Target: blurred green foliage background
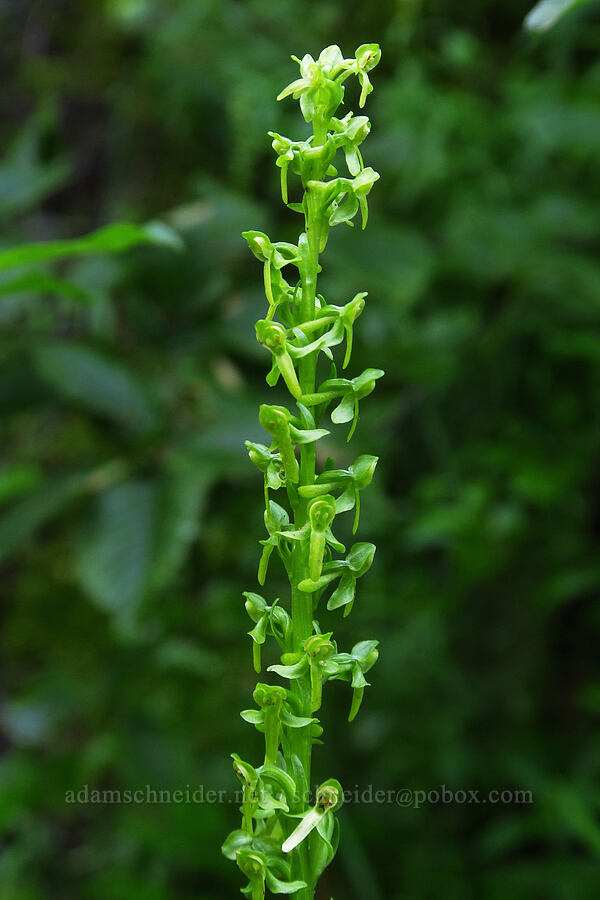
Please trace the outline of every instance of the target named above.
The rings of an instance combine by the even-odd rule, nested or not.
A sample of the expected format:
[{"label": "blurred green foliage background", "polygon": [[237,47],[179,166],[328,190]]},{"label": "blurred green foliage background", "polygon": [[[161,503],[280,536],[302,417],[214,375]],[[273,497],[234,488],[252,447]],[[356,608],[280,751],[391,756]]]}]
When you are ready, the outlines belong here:
[{"label": "blurred green foliage background", "polygon": [[[0,245],[77,236],[108,222],[160,219],[179,231],[185,248],[140,247],[119,255],[90,254],[36,268],[56,280],[11,286],[18,269],[0,280],[0,536],[3,668],[0,721],[0,900],[217,900],[238,895],[239,872],[219,856],[220,841],[238,821],[233,804],[80,805],[64,803],[67,790],[152,787],[234,789],[229,752],[257,761],[260,738],[239,719],[254,684],[242,591],[255,589],[262,509],[261,481],[245,455],[244,438],[261,440],[256,407],[268,398],[266,357],[254,339],[252,323],[264,312],[260,269],[239,234],[257,227],[279,240],[295,239],[296,217],[282,208],[268,129],[300,137],[306,132],[295,103],[275,104],[276,93],[296,75],[290,57],[337,42],[347,54],[364,41],[380,41],[385,53],[367,109],[374,126],[364,156],[380,173],[365,235],[336,228],[324,259],[323,292],[335,304],[368,289],[368,308],[359,323],[353,369],[380,366],[388,373],[364,407],[351,452],[336,429],[327,447],[341,464],[362,451],[382,458],[363,508],[360,538],[378,543],[378,553],[349,620],[331,619],[341,646],[378,636],[382,654],[357,722],[345,724],[350,691],[331,685],[324,704],[325,745],[315,751],[315,779],[338,776],[345,787],[533,791],[533,804],[354,804],[343,810],[341,851],[322,881],[320,898],[387,900],[567,900],[598,897],[600,889],[600,695],[599,642],[600,274],[597,213],[600,207],[600,18],[590,7],[539,37],[521,31],[526,6],[516,0],[392,0],[352,6],[331,0],[42,0],[1,5]],[[267,596],[286,590],[280,570]]]}]

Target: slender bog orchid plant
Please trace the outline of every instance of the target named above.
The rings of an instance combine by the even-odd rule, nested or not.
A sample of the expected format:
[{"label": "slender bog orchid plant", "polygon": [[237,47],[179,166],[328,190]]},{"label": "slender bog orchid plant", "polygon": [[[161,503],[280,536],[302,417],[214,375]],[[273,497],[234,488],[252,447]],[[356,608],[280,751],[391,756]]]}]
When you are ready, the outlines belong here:
[{"label": "slender bog orchid plant", "polygon": [[[359,46],[353,59],[344,58],[338,46],[327,47],[315,61],[309,54],[299,61],[301,77],[282,91],[278,99],[294,96],[314,134],[298,142],[271,132],[281,174],[281,194],[288,207],[305,218],[297,244],[274,242],[266,234],[252,230],[243,234],[255,256],[262,262],[268,309],[265,318],[256,323],[256,337],[270,355],[272,365],[266,381],[273,387],[281,377],[297,408],[263,404],[258,419],[270,438],[270,444],[246,442],[251,461],[263,472],[266,532],[258,570],[258,583],[264,586],[270,558],[276,549],[292,585],[289,609],[254,592],[245,592],[255,671],[261,673],[261,649],[269,637],[281,648],[281,663],[269,667],[285,684],[257,683],[253,696],[256,707],[242,712],[242,718],[265,735],[265,761],[256,768],[233,754],[234,770],[242,784],[241,828],[230,833],[222,848],[225,856],[236,862],[248,882],[241,891],[254,900],[263,900],[266,891],[312,900],[317,880],[336,852],[340,827],[334,814],[343,802],[342,786],[333,777],[321,783],[310,803],[311,753],[323,731],[315,714],[321,706],[323,683],[335,679],[348,682],[352,690],[349,719],[356,717],[367,685],[366,674],[378,659],[377,640],[358,641],[350,652],[340,652],[331,632],[323,633],[316,617],[329,589],[326,610],[351,613],[358,579],[370,568],[375,550],[373,543],[355,543],[347,553],[332,531],[336,517],[354,509],[353,534],[358,528],[361,491],[371,482],[377,462],[376,456],[360,455],[348,468],[338,469],[330,457],[319,474],[316,470],[316,443],[330,432],[320,426],[328,411],[333,424],[349,424],[348,441],[356,428],[360,402],[373,391],[383,371],[369,368],[354,378],[339,377],[332,350],[345,344],[342,368],[350,364],[354,324],[366,305],[364,291],[342,306],[330,305],[317,290],[320,254],[325,248],[330,227],[343,223],[350,225],[360,209],[363,228],[367,225],[367,197],[379,174],[364,165],[360,146],[371,130],[368,118],[350,113],[337,118],[347,76],[356,75],[361,85],[360,107],[372,89],[368,74],[382,56],[377,43]],[[300,177],[303,202],[288,202],[289,173]],[[330,361],[327,376],[318,383],[318,363],[322,354]],[[337,156],[344,160],[350,177],[341,176],[335,166]],[[296,268],[297,280],[288,274]]]}]

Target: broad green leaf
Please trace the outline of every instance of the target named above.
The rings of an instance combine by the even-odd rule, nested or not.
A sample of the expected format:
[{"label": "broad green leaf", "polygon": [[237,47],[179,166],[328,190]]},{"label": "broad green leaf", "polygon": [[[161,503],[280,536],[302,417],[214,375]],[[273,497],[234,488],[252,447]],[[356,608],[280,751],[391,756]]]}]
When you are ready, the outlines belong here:
[{"label": "broad green leaf", "polygon": [[95,253],[118,253],[143,244],[150,244],[166,246],[176,249],[181,248],[181,241],[175,232],[162,222],[151,222],[145,225],[136,225],[128,223],[108,225],[80,238],[60,240],[38,243],[33,243],[16,246],[0,251],[0,270],[42,262],[47,262],[63,258]]},{"label": "broad green leaf", "polygon": [[20,543],[32,535],[35,531],[61,512],[73,499],[86,490],[87,474],[79,473],[58,478],[45,484],[8,509],[0,518],[0,562],[18,547]]},{"label": "broad green leaf", "polygon": [[525,20],[525,25],[529,30],[536,31],[545,31],[551,27],[564,15],[576,7],[588,2],[590,0],[541,0],[529,13]]},{"label": "broad green leaf", "polygon": [[122,425],[136,432],[153,431],[159,423],[157,406],[143,382],[121,364],[104,356],[85,345],[67,342],[53,342],[34,349],[34,362],[40,375],[67,399],[98,413],[113,419]]}]

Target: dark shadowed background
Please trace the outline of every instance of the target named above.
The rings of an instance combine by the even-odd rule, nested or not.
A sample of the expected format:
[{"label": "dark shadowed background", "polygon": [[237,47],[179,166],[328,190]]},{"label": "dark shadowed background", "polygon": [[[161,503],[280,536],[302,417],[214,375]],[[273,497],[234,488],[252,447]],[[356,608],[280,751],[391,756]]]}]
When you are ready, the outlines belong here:
[{"label": "dark shadowed background", "polygon": [[[600,274],[598,228],[600,201],[600,17],[590,7],[538,37],[520,28],[528,6],[519,0],[401,0],[351,5],[329,0],[50,0],[5,2],[1,4],[0,245],[78,236],[108,222],[161,220],[179,231],[185,248],[140,247],[121,254],[89,254],[43,267],[58,280],[43,290],[0,287],[0,499],[1,617],[0,900],[218,900],[235,897],[243,879],[218,848],[239,817],[231,803],[67,804],[66,791],[130,789],[235,789],[230,752],[258,762],[260,737],[239,718],[255,683],[242,590],[254,590],[262,532],[261,478],[246,457],[243,439],[261,440],[256,407],[274,395],[263,381],[269,362],[254,338],[253,322],[264,314],[260,267],[239,235],[243,229],[260,228],[279,241],[296,239],[297,218],[282,207],[268,129],[301,138],[307,132],[295,102],[275,103],[276,93],[297,75],[290,56],[338,42],[347,56],[363,42],[380,41],[384,53],[366,109],[374,126],[363,153],[382,176],[372,193],[368,231],[335,229],[324,259],[323,292],[336,305],[368,289],[368,306],[358,325],[353,371],[381,366],[388,374],[364,405],[351,451],[334,431],[329,447],[341,463],[363,451],[381,456],[374,484],[364,496],[360,536],[379,548],[350,619],[331,618],[341,645],[377,636],[382,652],[357,722],[346,724],[349,690],[336,683],[327,690],[323,714],[325,745],[315,750],[315,778],[339,777],[345,787],[390,791],[532,791],[533,803],[359,803],[343,809],[341,850],[320,884],[319,900],[541,900],[596,899],[600,890],[600,668],[598,663],[600,559]],[[268,591],[286,597],[280,569]]]}]

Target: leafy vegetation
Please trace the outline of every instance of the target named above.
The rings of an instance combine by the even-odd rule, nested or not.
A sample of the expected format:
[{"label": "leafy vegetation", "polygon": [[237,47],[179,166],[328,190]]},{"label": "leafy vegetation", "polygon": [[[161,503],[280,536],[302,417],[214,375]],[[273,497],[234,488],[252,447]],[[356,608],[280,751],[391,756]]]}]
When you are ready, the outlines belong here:
[{"label": "leafy vegetation", "polygon": [[[352,372],[379,365],[387,375],[363,404],[350,455],[342,427],[323,439],[339,470],[349,471],[356,456],[374,452],[381,458],[359,524],[378,551],[349,620],[340,615],[335,638],[347,648],[363,633],[381,639],[370,698],[348,727],[347,684],[331,684],[321,718],[328,740],[314,751],[316,767],[352,789],[531,789],[534,804],[424,804],[418,809],[385,802],[348,803],[339,812],[344,840],[320,882],[321,896],[426,900],[433,896],[563,900],[598,895],[598,584],[598,422],[600,265],[597,250],[600,49],[593,4],[574,10],[538,37],[521,29],[527,6],[517,2],[393,2],[348,8],[336,3],[186,0],[111,0],[93,3],[58,2],[0,9],[4,40],[0,188],[0,249],[74,239],[115,222],[166,222],[184,243],[34,261],[0,273],[2,653],[3,662],[0,897],[12,900],[214,900],[237,893],[240,873],[217,850],[236,813],[236,803],[66,804],[66,791],[89,787],[230,790],[230,748],[258,758],[262,738],[226,711],[244,708],[255,685],[239,637],[248,626],[240,595],[254,580],[263,513],[243,441],[266,442],[255,410],[265,401],[264,352],[252,335],[263,301],[255,262],[238,234],[249,226],[293,243],[295,217],[277,211],[280,185],[264,175],[273,157],[265,132],[298,133],[292,104],[274,104],[273,85],[286,83],[290,53],[380,38],[384,53],[370,107],[369,163],[383,175],[372,193],[368,230],[333,228],[319,288],[327,298],[348,298],[364,284],[370,305],[352,345]],[[269,597],[284,596],[286,581],[274,566]],[[356,108],[361,90],[347,84],[348,109]],[[290,174],[288,202],[298,202]]]}]

